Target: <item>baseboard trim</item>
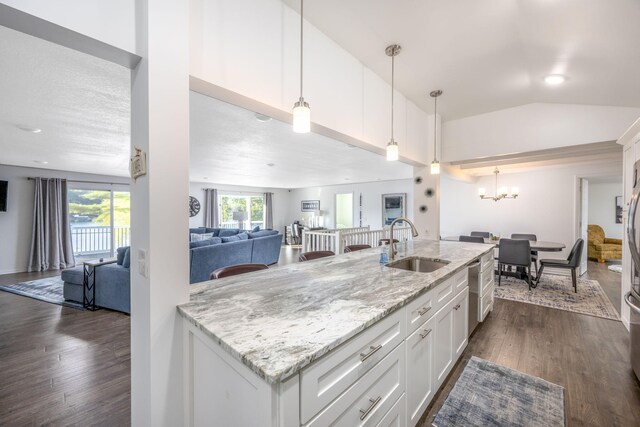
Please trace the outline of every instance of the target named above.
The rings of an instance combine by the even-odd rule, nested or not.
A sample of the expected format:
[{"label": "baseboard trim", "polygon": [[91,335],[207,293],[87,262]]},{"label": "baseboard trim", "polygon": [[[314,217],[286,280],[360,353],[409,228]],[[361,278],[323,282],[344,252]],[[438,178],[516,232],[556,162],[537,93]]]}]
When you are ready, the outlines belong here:
[{"label": "baseboard trim", "polygon": [[626,329],[630,332],[630,324],[628,319],[622,316],[621,315],[621,320]]},{"label": "baseboard trim", "polygon": [[16,274],[21,273],[27,273],[27,271],[26,270],[22,270],[22,271],[18,269],[12,269],[10,270],[0,270],[0,275]]}]

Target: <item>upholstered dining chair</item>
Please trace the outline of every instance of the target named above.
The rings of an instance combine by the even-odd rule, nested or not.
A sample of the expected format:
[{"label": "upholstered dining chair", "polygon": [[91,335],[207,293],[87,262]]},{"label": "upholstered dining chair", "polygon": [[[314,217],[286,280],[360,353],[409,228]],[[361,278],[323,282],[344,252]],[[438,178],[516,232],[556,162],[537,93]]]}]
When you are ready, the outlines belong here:
[{"label": "upholstered dining chair", "polygon": [[470,236],[475,237],[491,238],[491,233],[489,232],[472,231],[470,234]]},{"label": "upholstered dining chair", "polygon": [[[538,237],[534,234],[527,234],[525,233],[521,234],[515,233],[511,235],[511,239],[526,240],[536,242]],[[532,260],[534,264],[536,273],[537,275],[538,267],[538,252],[536,251],[532,251]]]},{"label": "upholstered dining chair", "polygon": [[484,238],[479,236],[459,236],[459,241],[461,242],[480,243],[485,243]]},{"label": "upholstered dining chair", "polygon": [[302,262],[332,256],[336,254],[332,251],[309,251],[311,252],[306,252],[299,255],[299,261]]},{"label": "upholstered dining chair", "polygon": [[349,245],[345,246],[344,251],[346,253],[348,253],[363,250],[372,248],[370,247],[372,246],[365,244],[355,244],[353,245]]},{"label": "upholstered dining chair", "polygon": [[584,240],[579,237],[575,243],[567,259],[566,260],[560,259],[540,259],[540,269],[537,274],[537,282],[539,282],[545,267],[548,267],[564,269],[571,269],[572,281],[574,292],[577,292],[577,270],[581,264],[581,260],[584,247]]},{"label": "upholstered dining chair", "polygon": [[246,273],[268,269],[268,266],[264,264],[240,264],[236,265],[228,266],[217,269],[211,273],[210,278],[212,280]]},{"label": "upholstered dining chair", "polygon": [[[497,285],[501,286],[501,278],[504,266],[508,265],[518,267],[524,268],[527,275],[527,280],[530,291],[532,287],[531,270],[531,249],[529,240],[507,239],[500,239],[499,245],[498,268],[499,280]],[[535,287],[537,283],[533,283],[533,287]]]}]

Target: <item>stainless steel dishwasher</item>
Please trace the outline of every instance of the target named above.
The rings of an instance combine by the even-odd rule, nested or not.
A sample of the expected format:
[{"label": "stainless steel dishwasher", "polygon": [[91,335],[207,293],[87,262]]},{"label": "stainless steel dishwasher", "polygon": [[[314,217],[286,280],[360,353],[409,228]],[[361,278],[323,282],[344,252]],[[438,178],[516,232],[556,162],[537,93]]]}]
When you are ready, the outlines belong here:
[{"label": "stainless steel dishwasher", "polygon": [[480,261],[476,261],[468,265],[469,271],[468,279],[469,287],[469,304],[468,327],[468,335],[471,336],[471,335],[479,323],[478,319],[479,289]]}]

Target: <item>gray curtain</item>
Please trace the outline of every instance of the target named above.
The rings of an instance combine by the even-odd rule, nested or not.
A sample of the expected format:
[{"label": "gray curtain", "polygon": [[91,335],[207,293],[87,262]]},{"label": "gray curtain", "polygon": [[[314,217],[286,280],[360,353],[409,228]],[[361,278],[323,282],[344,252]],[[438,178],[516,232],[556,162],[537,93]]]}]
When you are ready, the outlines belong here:
[{"label": "gray curtain", "polygon": [[29,266],[29,271],[41,271],[62,269],[75,266],[68,213],[67,192],[67,181],[60,179],[49,179],[35,178],[35,191],[34,204],[33,227]]},{"label": "gray curtain", "polygon": [[220,226],[219,219],[219,215],[217,202],[218,198],[218,193],[217,189],[211,188],[207,188],[209,189],[204,189],[205,193],[204,208],[204,226],[214,228]]},{"label": "gray curtain", "polygon": [[265,220],[264,227],[266,229],[273,229],[273,218],[272,197],[273,193],[266,192],[264,195],[264,216]]}]

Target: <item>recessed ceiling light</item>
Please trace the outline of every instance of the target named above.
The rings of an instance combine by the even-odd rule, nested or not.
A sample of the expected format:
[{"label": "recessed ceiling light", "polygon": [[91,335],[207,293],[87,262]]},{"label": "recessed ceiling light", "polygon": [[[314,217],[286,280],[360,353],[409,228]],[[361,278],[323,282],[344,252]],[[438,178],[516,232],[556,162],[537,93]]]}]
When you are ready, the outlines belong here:
[{"label": "recessed ceiling light", "polygon": [[549,75],[544,78],[545,83],[549,85],[558,85],[563,83],[566,81],[566,77],[564,75],[556,74],[551,74],[553,75]]},{"label": "recessed ceiling light", "polygon": [[273,163],[267,163],[269,164],[265,164],[270,167],[272,167],[276,165]]},{"label": "recessed ceiling light", "polygon": [[351,179],[349,178],[344,178],[345,181],[349,181]]},{"label": "recessed ceiling light", "polygon": [[210,178],[208,177],[203,177],[204,180],[208,180]]},{"label": "recessed ceiling light", "polygon": [[34,160],[31,162],[38,164],[48,164],[48,161],[38,160]]},{"label": "recessed ceiling light", "polygon": [[24,125],[16,125],[17,128],[26,132],[37,133],[41,133],[43,129],[28,126]]},{"label": "recessed ceiling light", "polygon": [[261,122],[268,122],[272,120],[272,118],[266,115],[259,113],[255,113],[255,119]]}]

